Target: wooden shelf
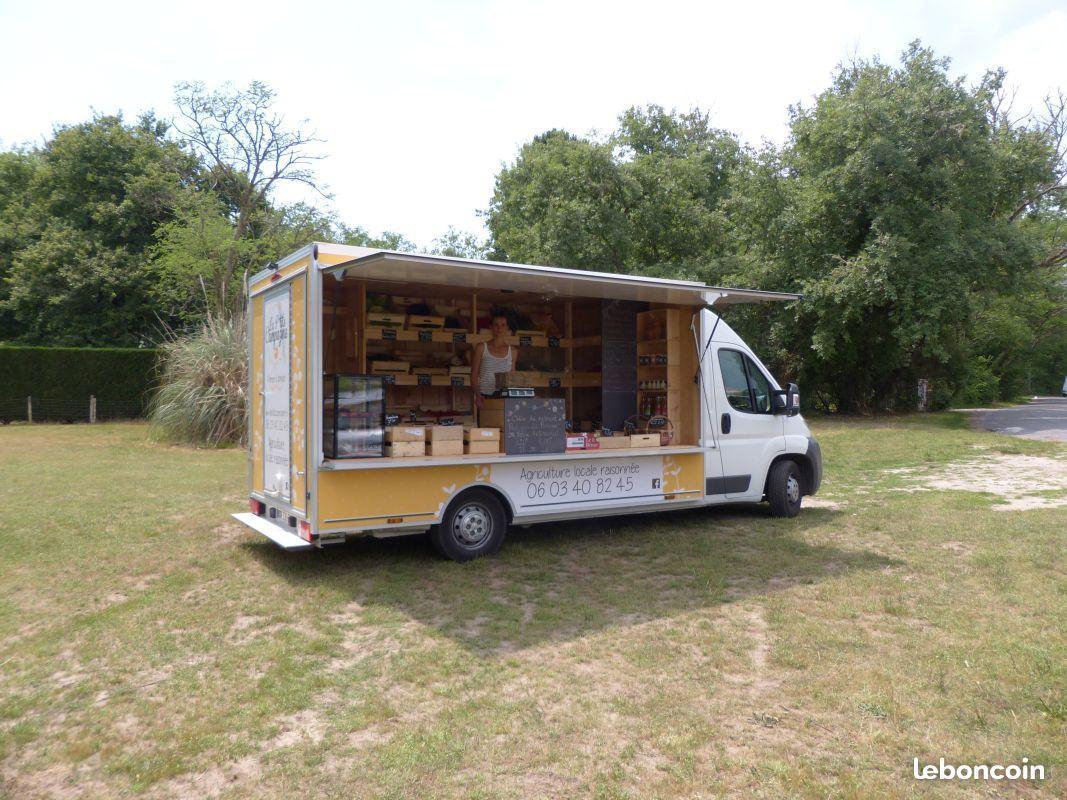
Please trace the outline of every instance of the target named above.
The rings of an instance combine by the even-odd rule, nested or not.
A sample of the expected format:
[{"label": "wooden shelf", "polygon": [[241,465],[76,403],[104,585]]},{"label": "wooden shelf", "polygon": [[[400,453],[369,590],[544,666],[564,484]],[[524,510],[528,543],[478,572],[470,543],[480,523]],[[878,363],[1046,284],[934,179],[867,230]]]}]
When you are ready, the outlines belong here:
[{"label": "wooden shelf", "polygon": [[[364,329],[365,339],[381,341],[417,342],[421,341],[445,344],[474,344],[488,341],[492,338],[490,334],[463,332],[451,332],[429,329],[420,330],[410,329],[368,327]],[[567,348],[599,346],[602,338],[598,335],[581,337],[535,337],[534,343],[523,345],[520,340],[525,337],[513,336],[505,337],[505,341],[510,345],[518,347],[559,348]]]},{"label": "wooden shelf", "polygon": [[406,386],[461,387],[471,386],[469,376],[465,375],[450,376],[446,375],[432,375],[413,373],[415,374],[390,374],[392,381],[387,381],[386,385]]}]

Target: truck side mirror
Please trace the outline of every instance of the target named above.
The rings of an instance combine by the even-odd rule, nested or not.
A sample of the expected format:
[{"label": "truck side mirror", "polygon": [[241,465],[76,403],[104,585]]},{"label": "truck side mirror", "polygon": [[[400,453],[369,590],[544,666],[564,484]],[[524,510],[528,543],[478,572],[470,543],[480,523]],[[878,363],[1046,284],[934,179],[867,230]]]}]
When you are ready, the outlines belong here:
[{"label": "truck side mirror", "polygon": [[799,387],[794,383],[789,383],[787,389],[781,390],[773,390],[771,396],[772,410],[773,414],[785,414],[788,416],[796,416],[800,411]]}]

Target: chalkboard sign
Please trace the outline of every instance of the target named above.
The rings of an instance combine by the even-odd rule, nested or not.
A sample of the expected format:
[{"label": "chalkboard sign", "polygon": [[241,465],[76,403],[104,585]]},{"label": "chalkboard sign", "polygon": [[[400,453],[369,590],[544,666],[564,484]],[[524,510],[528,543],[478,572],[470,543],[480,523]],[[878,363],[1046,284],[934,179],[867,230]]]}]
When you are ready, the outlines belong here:
[{"label": "chalkboard sign", "polygon": [[547,342],[549,347],[553,347],[557,348],[561,346],[561,342],[560,337],[556,336],[549,336]]},{"label": "chalkboard sign", "polygon": [[390,385],[395,385],[395,375],[391,374],[382,374],[383,383]]},{"label": "chalkboard sign", "polygon": [[433,339],[433,330],[420,330],[418,333],[418,340],[421,342],[431,342]]},{"label": "chalkboard sign", "polygon": [[397,336],[396,330],[392,328],[381,328],[381,338],[384,340],[396,340]]},{"label": "chalkboard sign", "polygon": [[548,454],[565,452],[565,401],[561,399],[532,398],[508,398],[504,400],[504,452],[508,455]]},{"label": "chalkboard sign", "polygon": [[466,344],[466,333],[453,333],[452,340],[453,344]]},{"label": "chalkboard sign", "polygon": [[519,345],[522,346],[528,347],[532,345],[532,337],[528,335],[521,335],[519,338]]},{"label": "chalkboard sign", "polygon": [[561,378],[549,378],[548,381],[549,388],[561,388]]},{"label": "chalkboard sign", "polygon": [[621,427],[625,419],[632,414],[637,407],[637,313],[645,308],[643,304],[630,301],[602,301],[602,332],[601,345],[602,367],[602,424],[615,428]]},{"label": "chalkboard sign", "polygon": [[420,373],[417,377],[417,384],[420,386],[428,386],[432,385],[432,375],[428,374]]}]

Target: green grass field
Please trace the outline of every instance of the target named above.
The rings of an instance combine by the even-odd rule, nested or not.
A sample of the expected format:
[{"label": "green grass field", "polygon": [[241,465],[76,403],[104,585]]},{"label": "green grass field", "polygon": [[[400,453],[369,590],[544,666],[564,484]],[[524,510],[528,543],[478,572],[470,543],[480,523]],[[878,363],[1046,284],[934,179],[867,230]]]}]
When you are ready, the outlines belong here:
[{"label": "green grass field", "polygon": [[[560,797],[1063,797],[1067,787],[1067,483],[1021,489],[1028,510],[998,511],[1016,476],[1029,470],[1052,475],[1067,463],[1067,447],[971,432],[959,414],[896,420],[815,423],[827,462],[823,494],[795,520],[771,519],[763,507],[710,510],[515,529],[499,556],[462,566],[437,559],[422,538],[356,542],[323,552],[287,554],[228,518],[245,507],[245,453],[233,450],[193,450],[148,443],[143,425],[13,426],[0,429],[0,793],[9,797],[340,797],[469,798]],[[949,763],[1041,763],[1049,777],[1040,782],[914,782],[912,757],[928,764],[943,756]],[[937,476],[966,476],[975,466],[996,465],[992,492],[928,488]]]}]

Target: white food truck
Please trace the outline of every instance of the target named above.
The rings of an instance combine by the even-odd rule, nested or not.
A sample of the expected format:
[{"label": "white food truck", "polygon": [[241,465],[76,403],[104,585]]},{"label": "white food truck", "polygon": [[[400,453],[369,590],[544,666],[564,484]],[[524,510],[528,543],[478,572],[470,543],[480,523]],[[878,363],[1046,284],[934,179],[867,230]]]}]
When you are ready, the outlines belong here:
[{"label": "white food truck", "polygon": [[497,551],[509,525],[767,501],[773,515],[797,515],[803,496],[817,493],[823,472],[820,449],[800,414],[797,386],[782,387],[718,312],[730,304],[796,300],[798,295],[707,286],[696,282],[414,254],[315,242],[248,279],[249,369],[249,511],[233,516],[287,550],[319,548],[357,536],[387,537],[428,532],[435,548],[450,559],[465,560]]}]

